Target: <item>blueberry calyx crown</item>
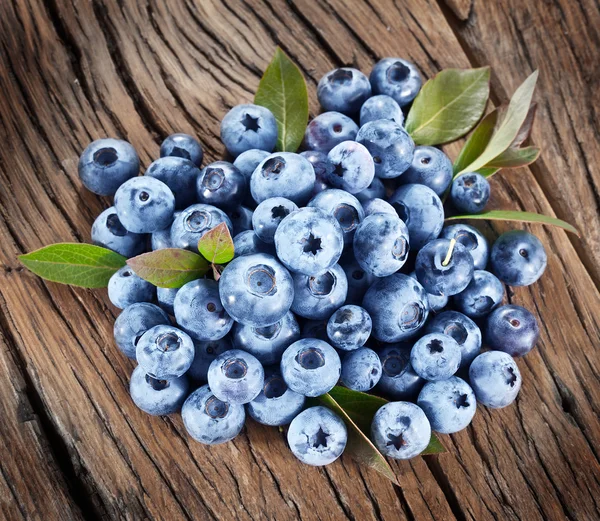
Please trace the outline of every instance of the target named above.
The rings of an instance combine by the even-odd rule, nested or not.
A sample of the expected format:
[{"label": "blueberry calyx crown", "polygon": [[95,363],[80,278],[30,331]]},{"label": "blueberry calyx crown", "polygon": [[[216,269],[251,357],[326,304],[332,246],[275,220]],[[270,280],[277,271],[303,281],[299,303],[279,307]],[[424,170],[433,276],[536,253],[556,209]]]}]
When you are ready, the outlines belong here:
[{"label": "blueberry calyx crown", "polygon": [[122,237],[127,235],[127,231],[122,224],[119,219],[116,213],[111,213],[106,220],[106,227],[113,235],[117,236]]},{"label": "blueberry calyx crown", "polygon": [[327,438],[331,435],[324,431],[321,425],[318,430],[313,437],[312,444],[313,448],[317,448],[322,447],[326,448],[328,442]]},{"label": "blueberry calyx crown", "polygon": [[247,364],[243,359],[237,358],[227,360],[223,365],[222,370],[223,373],[227,378],[236,380],[242,378],[247,375],[248,368]]},{"label": "blueberry calyx crown", "polygon": [[284,171],[286,164],[285,160],[281,156],[277,156],[269,159],[265,162],[262,168],[262,172],[263,176],[269,179],[276,179],[278,175]]},{"label": "blueberry calyx crown", "polygon": [[412,302],[405,305],[400,314],[399,321],[399,326],[402,331],[409,331],[417,329],[421,326],[425,319],[425,309],[422,303],[418,302]]},{"label": "blueberry calyx crown", "polygon": [[317,237],[311,232],[308,237],[309,238],[304,239],[304,244],[303,249],[304,253],[310,253],[314,256],[322,249],[321,242],[321,238]]},{"label": "blueberry calyx crown", "polygon": [[315,296],[320,297],[326,296],[330,294],[333,290],[335,286],[336,282],[336,278],[331,271],[327,271],[316,276],[309,277],[308,282],[309,291]]},{"label": "blueberry calyx crown", "polygon": [[273,296],[277,291],[277,283],[274,270],[269,266],[261,264],[249,268],[246,275],[246,285],[253,294],[257,296]]},{"label": "blueberry calyx crown", "polygon": [[211,219],[209,214],[205,211],[201,210],[195,210],[188,215],[185,219],[184,224],[186,229],[191,232],[200,232],[208,228],[210,224]]},{"label": "blueberry calyx crown", "polygon": [[118,160],[118,153],[114,148],[110,147],[98,149],[93,155],[93,161],[97,164],[103,167],[111,166],[113,164]]},{"label": "blueberry calyx crown", "polygon": [[406,65],[399,61],[396,61],[388,68],[387,73],[387,78],[389,82],[396,83],[400,83],[404,81],[409,77],[410,73],[410,69]]},{"label": "blueberry calyx crown", "polygon": [[334,216],[340,225],[344,232],[349,232],[353,230],[358,226],[359,222],[359,216],[357,210],[352,206],[346,203],[342,203],[335,208],[334,212]]},{"label": "blueberry calyx crown", "polygon": [[225,178],[224,171],[220,168],[207,168],[205,175],[202,181],[202,185],[206,188],[211,191],[216,191],[223,185]]},{"label": "blueberry calyx crown", "polygon": [[263,389],[264,394],[267,399],[274,399],[279,398],[284,395],[287,390],[287,386],[283,378],[277,375],[275,375],[268,379],[265,383]]},{"label": "blueberry calyx crown", "polygon": [[172,351],[176,351],[181,345],[181,341],[178,335],[174,333],[168,332],[162,334],[156,339],[156,343],[159,349],[165,352]]},{"label": "blueberry calyx crown", "polygon": [[169,387],[170,384],[168,380],[163,380],[155,378],[149,374],[145,374],[145,380],[154,390],[159,391]]},{"label": "blueberry calyx crown", "polygon": [[220,418],[224,418],[227,414],[229,410],[229,404],[220,400],[214,396],[212,396],[207,399],[204,409],[205,413],[209,416],[214,419]]},{"label": "blueberry calyx crown", "polygon": [[310,347],[301,350],[296,356],[296,360],[300,366],[306,369],[311,370],[316,369],[325,365],[325,359],[323,354],[321,350],[315,347]]},{"label": "blueberry calyx crown", "polygon": [[328,82],[334,85],[347,85],[351,84],[353,78],[353,74],[351,70],[343,69],[338,69],[331,73],[328,78]]},{"label": "blueberry calyx crown", "polygon": [[251,116],[250,114],[246,113],[243,117],[241,121],[247,131],[251,131],[256,132],[261,128],[259,124],[259,118]]}]

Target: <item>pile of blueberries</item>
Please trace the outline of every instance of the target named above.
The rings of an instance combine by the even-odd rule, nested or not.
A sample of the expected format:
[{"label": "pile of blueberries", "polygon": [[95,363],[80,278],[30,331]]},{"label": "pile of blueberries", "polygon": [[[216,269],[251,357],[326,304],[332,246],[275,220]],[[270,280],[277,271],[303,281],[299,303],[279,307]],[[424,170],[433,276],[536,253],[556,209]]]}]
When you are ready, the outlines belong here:
[{"label": "pile of blueberries", "polygon": [[125,266],[110,279],[108,290],[111,303],[123,310],[114,324],[116,346],[138,364],[131,377],[130,392],[135,405],[152,416],[181,412],[186,430],[201,444],[228,442],[242,430],[247,415],[268,426],[289,425],[287,437],[291,451],[304,463],[323,466],[339,458],[347,443],[347,428],[339,416],[323,406],[307,406],[307,399],[325,394],[339,383],[353,391],[373,391],[392,400],[377,411],[372,423],[371,438],[383,455],[401,459],[412,458],[427,448],[432,431],[454,433],[470,425],[478,403],[491,408],[505,407],[516,399],[522,378],[514,359],[531,351],[540,334],[535,317],[523,307],[502,304],[505,285],[522,286],[534,283],[546,268],[546,254],[540,240],[523,230],[502,234],[491,246],[479,230],[465,224],[444,225],[445,210],[440,197],[448,196],[448,211],[481,212],[489,197],[489,183],[481,175],[469,172],[452,181],[452,162],[439,148],[415,145],[403,127],[404,111],[417,94],[422,82],[413,63],[388,57],[376,64],[369,78],[354,68],[340,68],[327,73],[318,84],[318,97],[324,111],[307,125],[302,153],[274,152],[278,135],[277,121],[267,108],[250,104],[235,106],[221,121],[221,139],[234,162],[218,161],[202,167],[203,151],[197,139],[185,134],[172,134],[161,144],[160,157],[139,177],[139,157],[129,142],[103,138],[90,144],[80,158],[79,173],[84,185],[97,194],[114,197],[114,204],[99,215],[92,227],[92,241],[128,257],[163,248],[183,248],[196,252],[199,239],[218,224],[225,222],[234,237],[235,257],[224,269],[219,281],[204,277],[176,289],[156,288]]}]

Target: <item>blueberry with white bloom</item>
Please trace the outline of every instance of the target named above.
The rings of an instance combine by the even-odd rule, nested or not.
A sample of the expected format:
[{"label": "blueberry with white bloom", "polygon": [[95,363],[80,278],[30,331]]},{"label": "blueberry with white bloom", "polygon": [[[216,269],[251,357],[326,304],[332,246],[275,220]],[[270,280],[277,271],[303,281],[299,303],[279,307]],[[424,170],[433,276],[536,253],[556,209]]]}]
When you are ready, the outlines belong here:
[{"label": "blueberry with white bloom", "polygon": [[357,349],[365,344],[371,334],[372,326],[372,322],[370,316],[363,307],[352,305],[344,305],[335,312],[331,316],[328,322],[327,331],[328,336],[333,346],[344,351],[349,351]]},{"label": "blueberry with white bloom", "polygon": [[270,110],[264,107],[252,104],[242,104],[232,108],[221,121],[221,139],[230,154],[235,157],[246,151],[253,149],[259,149],[271,152],[276,145],[278,133],[276,120]]},{"label": "blueberry with white bloom", "polygon": [[425,380],[415,373],[410,362],[411,344],[398,343],[389,345],[380,350],[378,354],[381,362],[382,370],[381,377],[377,385],[377,392],[389,397],[394,400],[411,400],[415,398],[425,383]]},{"label": "blueberry with white bloom", "polygon": [[418,375],[426,380],[431,381],[446,380],[455,374],[459,367],[461,362],[461,349],[457,342],[450,336],[438,333],[432,333],[424,336],[415,343],[411,351],[411,364],[414,370]]},{"label": "blueberry with white bloom", "polygon": [[165,288],[157,287],[157,299],[160,307],[172,316],[174,316],[174,301],[177,294],[179,288]]},{"label": "blueberry with white bloom", "polygon": [[138,408],[150,415],[168,415],[178,412],[188,395],[189,389],[189,381],[185,375],[169,380],[163,380],[154,378],[146,373],[141,366],[137,366],[133,372],[131,377],[129,389],[131,397]]},{"label": "blueberry with white bloom", "polygon": [[397,124],[402,126],[404,122],[404,115],[398,103],[390,96],[381,94],[381,95],[372,96],[363,103],[360,112],[360,123],[361,127],[371,121],[384,119],[393,121]]},{"label": "blueberry with white bloom", "polygon": [[369,201],[376,198],[384,199],[386,195],[386,190],[385,186],[380,178],[374,177],[370,185],[365,189],[358,193],[354,196],[364,205]]},{"label": "blueberry with white bloom", "polygon": [[121,309],[124,309],[132,304],[142,302],[153,302],[156,291],[156,288],[149,282],[137,276],[129,266],[124,266],[111,276],[108,283],[108,295],[112,304]]},{"label": "blueberry with white bloom", "polygon": [[338,263],[330,268],[313,275],[306,275],[299,273],[292,274],[294,286],[294,300],[290,309],[296,314],[304,318],[315,320],[321,320],[326,319],[345,302],[348,289],[348,284],[345,273]]},{"label": "blueberry with white bloom", "polygon": [[246,207],[241,205],[232,209],[227,213],[231,221],[233,229],[232,231],[232,235],[236,235],[244,231],[252,230],[252,225],[253,211]]},{"label": "blueberry with white bloom", "polygon": [[446,311],[433,317],[427,325],[425,329],[425,333],[440,333],[451,336],[459,345],[461,349],[461,367],[468,367],[471,362],[480,353],[482,342],[482,335],[480,329],[470,318],[459,312],[455,311]]},{"label": "blueberry with white bloom", "polygon": [[469,379],[478,401],[489,408],[502,408],[508,406],[516,399],[522,384],[521,374],[515,361],[509,354],[499,351],[487,351],[474,359],[469,369]]},{"label": "blueberry with white bloom", "polygon": [[327,160],[327,154],[325,153],[314,150],[309,150],[300,153],[300,155],[306,158],[312,165],[316,175],[315,183],[313,187],[312,194],[315,195],[331,187],[327,184],[327,173],[331,167]]},{"label": "blueberry with white bloom", "polygon": [[335,189],[328,189],[321,192],[311,199],[307,206],[319,208],[335,218],[341,226],[344,236],[344,242],[346,246],[351,245],[355,231],[364,218],[364,212],[361,204],[356,197],[343,190]]},{"label": "blueberry with white bloom", "polygon": [[350,115],[357,113],[363,104],[371,95],[371,86],[369,80],[363,73],[356,69],[348,67],[343,67],[331,71],[322,77],[317,86],[317,95],[319,102],[325,111],[336,111]]},{"label": "blueberry with white bloom", "polygon": [[342,367],[340,379],[343,385],[353,390],[364,392],[371,390],[380,380],[382,373],[382,369],[381,362],[377,354],[372,350],[365,346],[345,354],[342,360]]},{"label": "blueberry with white bloom", "polygon": [[183,404],[182,411],[182,418],[185,428],[192,438],[201,443],[208,445],[220,444],[230,441],[240,433],[245,423],[245,409],[243,405],[227,403],[218,399],[211,391],[207,384],[192,393]]},{"label": "blueberry with white bloom", "polygon": [[389,214],[397,217],[397,213],[393,206],[384,200],[379,198],[374,198],[363,203],[363,208],[365,213],[365,217],[373,214],[380,213]]},{"label": "blueberry with white bloom", "polygon": [[139,364],[147,374],[157,379],[172,379],[180,377],[189,369],[194,357],[194,346],[191,338],[184,332],[170,325],[157,325],[144,333],[138,342],[136,350],[136,357]]},{"label": "blueberry with white bloom", "polygon": [[515,230],[502,234],[495,242],[492,248],[490,259],[492,270],[501,281],[511,286],[526,286],[532,284],[538,280],[544,272],[547,264],[547,256],[543,245],[537,237],[523,230]]},{"label": "blueberry with white bloom", "polygon": [[430,423],[422,409],[413,403],[407,402],[390,402],[381,407],[376,413],[371,423],[371,438],[381,453],[386,456],[397,459],[410,459],[422,453],[430,442],[431,434],[431,428]]},{"label": "blueberry with white bloom", "polygon": [[113,195],[124,182],[138,175],[140,166],[140,161],[137,153],[132,145],[125,141],[116,139],[107,138],[94,141],[86,147],[79,160],[78,167],[79,176],[85,186],[95,194],[107,196]]},{"label": "blueberry with white bloom", "polygon": [[135,359],[137,343],[143,334],[156,325],[169,325],[170,321],[168,315],[156,305],[145,302],[132,304],[124,309],[114,322],[114,337],[118,348],[129,358]]},{"label": "blueberry with white bloom", "polygon": [[417,402],[429,420],[434,431],[446,434],[454,433],[464,429],[471,423],[476,411],[476,400],[474,392],[468,384],[459,377],[454,376],[449,379],[427,383],[420,392]]},{"label": "blueberry with white bloom", "polygon": [[282,375],[289,388],[298,393],[310,397],[317,397],[329,392],[338,382],[341,371],[341,364],[339,356],[335,349],[325,342],[317,339],[309,338],[304,338],[290,345],[283,354],[280,366]]},{"label": "blueberry with white bloom", "polygon": [[538,340],[539,336],[539,327],[535,316],[529,311],[521,306],[511,305],[505,305],[492,312],[487,318],[485,326],[485,343],[492,349],[505,352],[514,357],[524,356],[534,347]]},{"label": "blueberry with white bloom", "polygon": [[480,231],[473,227],[465,224],[457,224],[444,227],[438,237],[450,240],[454,239],[468,250],[473,258],[474,267],[477,271],[486,269],[489,257],[489,245],[487,240]]},{"label": "blueberry with white bloom", "polygon": [[241,256],[254,254],[257,253],[265,253],[274,256],[276,254],[274,245],[266,243],[258,238],[254,230],[248,230],[239,233],[233,238],[234,248],[234,254],[236,258]]},{"label": "blueberry with white bloom", "polygon": [[241,204],[246,196],[247,190],[247,181],[243,174],[232,164],[226,161],[216,161],[206,166],[200,173],[197,178],[197,188],[198,200],[200,203],[213,205],[225,209],[232,209]]},{"label": "blueberry with white bloom", "polygon": [[207,377],[210,388],[215,396],[221,400],[233,404],[245,404],[255,399],[262,390],[264,379],[264,370],[259,361],[252,355],[244,351],[234,349],[225,352],[216,357],[209,367]]},{"label": "blueberry with white bloom", "polygon": [[263,201],[258,205],[253,214],[252,222],[254,231],[260,240],[270,244],[274,243],[274,239],[277,228],[283,219],[298,209],[297,205],[288,199],[281,197],[273,197]]},{"label": "blueberry with white bloom", "polygon": [[256,149],[250,149],[240,154],[232,164],[244,175],[249,186],[250,179],[254,171],[257,167],[270,153],[264,150]]},{"label": "blueberry with white bloom", "polygon": [[[429,311],[437,312],[441,310],[447,306],[449,300],[448,296],[444,295],[434,295],[427,292],[427,298],[429,306]],[[411,272],[409,275],[412,279],[418,280],[415,272]]]},{"label": "blueberry with white bloom", "polygon": [[400,180],[401,184],[421,184],[431,188],[440,198],[446,192],[452,181],[453,171],[453,167],[452,163],[448,157],[443,151],[431,146],[416,146],[414,152],[411,164],[401,177]]},{"label": "blueberry with white bloom", "polygon": [[110,249],[128,258],[139,255],[145,251],[146,247],[146,236],[128,231],[121,223],[114,207],[110,207],[102,212],[96,219],[93,224],[91,232],[91,239],[94,244]]},{"label": "blueberry with white bloom", "polygon": [[356,123],[350,118],[342,113],[333,111],[334,112],[325,112],[315,117],[308,125],[305,132],[304,140],[304,144],[307,149],[321,152],[326,154],[337,145],[342,142],[355,139],[359,129]]},{"label": "blueberry with white bloom", "polygon": [[287,437],[290,448],[293,454],[302,462],[309,465],[318,466],[328,465],[340,457],[345,448],[348,436],[346,427],[342,419],[330,410],[321,406],[308,408],[293,419],[289,427]]},{"label": "blueberry with white bloom", "polygon": [[186,159],[191,161],[198,167],[200,167],[203,159],[203,150],[201,145],[198,140],[188,134],[180,133],[176,133],[167,137],[162,143],[160,149],[160,157],[177,157]]},{"label": "blueberry with white bloom", "polygon": [[348,293],[346,299],[347,304],[361,305],[366,292],[371,285],[377,278],[366,271],[358,264],[352,251],[348,251],[340,260],[340,264],[344,270],[348,283]]},{"label": "blueberry with white bloom", "polygon": [[302,410],[304,406],[306,398],[288,388],[288,387],[278,370],[271,369],[265,372],[263,388],[259,395],[253,400],[247,404],[247,410],[249,415],[261,424],[272,426],[277,426],[288,425]]},{"label": "blueberry with white bloom", "polygon": [[121,185],[115,193],[114,206],[120,221],[127,230],[136,233],[152,233],[164,229],[172,223],[175,207],[175,197],[167,185],[161,181],[149,176],[142,176],[130,179]]},{"label": "blueberry with white bloom", "polygon": [[404,59],[390,57],[380,60],[373,68],[369,78],[372,88],[373,94],[383,94],[391,96],[401,107],[406,105],[412,101],[421,89],[422,81],[418,71],[412,63]]},{"label": "blueberry with white bloom", "polygon": [[500,305],[504,295],[504,287],[498,278],[489,272],[482,270],[475,270],[471,281],[467,287],[461,292],[455,295],[453,299],[455,305],[459,311],[472,318],[478,318],[486,316]]},{"label": "blueberry with white bloom", "polygon": [[171,227],[171,245],[175,248],[189,249],[191,251],[198,252],[198,242],[203,235],[215,227],[224,222],[228,227],[231,233],[232,229],[231,221],[224,211],[214,206],[205,204],[194,204],[182,211],[175,219]]},{"label": "blueberry with white bloom", "polygon": [[190,160],[180,157],[162,157],[150,164],[145,173],[145,176],[153,177],[161,181],[167,185],[174,195],[176,208],[180,209],[185,208],[196,202],[196,182],[200,172],[197,166]]},{"label": "blueberry with white bloom", "polygon": [[368,150],[362,144],[352,141],[345,141],[335,146],[328,154],[328,160],[330,168],[327,174],[327,182],[334,187],[342,189],[352,194],[358,193],[366,189],[372,183],[375,173],[375,164]]},{"label": "blueberry with white bloom", "polygon": [[452,183],[450,194],[450,200],[454,207],[459,211],[468,214],[473,214],[480,213],[486,206],[490,196],[490,186],[488,180],[480,174],[470,172],[459,175]]},{"label": "blueberry with white bloom", "polygon": [[197,382],[206,383],[209,366],[215,358],[224,352],[232,349],[232,343],[229,335],[218,340],[212,341],[194,341],[195,351],[195,355],[192,363],[186,374],[192,381]]}]

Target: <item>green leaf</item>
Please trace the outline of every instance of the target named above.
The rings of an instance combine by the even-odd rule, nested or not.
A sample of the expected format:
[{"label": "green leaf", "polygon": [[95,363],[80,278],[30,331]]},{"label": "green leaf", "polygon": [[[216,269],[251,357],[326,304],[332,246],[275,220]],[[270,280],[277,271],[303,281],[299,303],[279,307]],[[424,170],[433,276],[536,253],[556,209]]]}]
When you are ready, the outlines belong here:
[{"label": "green leaf", "polygon": [[93,288],[106,287],[111,276],[126,264],[126,258],[119,254],[105,248],[89,244],[71,243],[59,243],[50,245],[24,255],[20,255],[19,259],[24,266],[37,275],[49,281],[87,288]]},{"label": "green leaf", "polygon": [[[328,394],[334,399],[365,435],[369,436],[373,417],[379,408],[389,402],[378,396],[351,390],[341,386],[335,386]],[[433,432],[430,443],[426,450],[420,455],[427,455],[447,452]]]},{"label": "green leaf", "polygon": [[476,124],[483,115],[489,94],[490,67],[484,67],[476,69],[449,69],[443,70],[425,84],[415,99],[408,115],[405,127],[417,145],[437,145],[455,140],[467,134]]},{"label": "green leaf", "polygon": [[165,288],[179,288],[188,282],[202,277],[209,270],[209,264],[204,258],[193,252],[183,249],[170,248],[153,251],[130,259],[126,262],[137,275],[158,287]]},{"label": "green leaf", "polygon": [[[540,148],[532,146],[531,147],[517,148],[509,148],[501,154],[485,165],[485,170],[493,169],[512,168],[516,168],[526,166],[534,162],[538,157],[540,153]],[[487,174],[486,177],[488,177],[493,174]]]},{"label": "green leaf", "polygon": [[515,139],[517,139],[521,132],[520,132],[530,113],[530,107],[539,71],[535,70],[516,91],[510,102],[504,118],[483,152],[477,159],[462,169],[459,173],[476,171],[485,166],[509,148]]},{"label": "green leaf", "polygon": [[484,117],[467,140],[454,164],[453,169],[455,175],[469,164],[479,157],[488,144],[492,136],[498,117],[498,111],[494,110]]},{"label": "green leaf", "polygon": [[224,264],[232,260],[234,256],[234,244],[229,229],[225,223],[221,223],[203,235],[199,241],[198,246],[199,251],[210,263],[217,264]]},{"label": "green leaf", "polygon": [[277,122],[278,130],[277,150],[281,151],[294,152],[298,149],[303,139],[308,120],[308,97],[306,84],[303,76],[298,68],[278,46],[273,57],[260,82],[254,102],[271,110]]},{"label": "green leaf", "polygon": [[344,421],[348,429],[348,440],[345,450],[360,464],[368,466],[378,472],[398,486],[398,481],[392,469],[386,459],[379,451],[364,432],[357,426],[350,416],[330,394],[326,394],[319,397],[318,399],[323,405],[337,413]]},{"label": "green leaf", "polygon": [[446,221],[464,219],[494,220],[507,221],[514,221],[550,225],[562,228],[580,237],[578,230],[570,224],[566,222],[556,218],[535,213],[529,212],[505,210],[495,210],[473,215],[462,215],[445,218]]},{"label": "green leaf", "polygon": [[521,146],[529,136],[531,132],[537,111],[537,103],[533,102],[530,106],[526,117],[514,140],[512,142],[510,146],[512,148],[517,148]]}]

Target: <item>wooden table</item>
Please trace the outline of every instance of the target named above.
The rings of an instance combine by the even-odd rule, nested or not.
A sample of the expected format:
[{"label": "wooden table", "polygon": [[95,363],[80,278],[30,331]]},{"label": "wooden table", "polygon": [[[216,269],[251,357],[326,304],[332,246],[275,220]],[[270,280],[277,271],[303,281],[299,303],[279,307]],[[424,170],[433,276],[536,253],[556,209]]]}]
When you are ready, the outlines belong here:
[{"label": "wooden table", "polygon": [[[318,1],[198,0],[95,1],[90,0],[0,1],[0,257],[0,362],[4,378],[0,391],[0,505],[4,519],[74,520],[79,519],[305,519],[516,520],[596,520],[600,518],[600,355],[600,273],[599,4],[591,0],[439,0]],[[198,135],[210,161],[222,156],[218,121],[232,105],[250,101],[277,44],[299,64],[309,84],[312,114],[318,112],[314,89],[321,75],[335,66],[352,65],[368,72],[378,58],[398,55],[414,61],[427,78],[442,68],[493,65],[492,101],[504,102],[532,70],[539,67],[538,114],[532,140],[545,149],[541,158],[532,168],[502,173],[493,179],[493,206],[542,212],[569,219],[583,231],[581,241],[556,229],[534,227],[549,252],[549,267],[538,285],[509,291],[508,300],[528,307],[540,316],[541,338],[536,350],[518,362],[525,382],[516,405],[500,411],[480,409],[471,427],[455,436],[443,436],[448,454],[392,464],[402,486],[395,487],[370,470],[358,467],[348,456],[321,470],[301,465],[290,455],[282,432],[251,422],[234,442],[209,449],[189,439],[179,418],[151,418],[135,408],[126,390],[133,365],[114,347],[111,329],[117,311],[109,305],[105,291],[81,290],[44,282],[21,268],[15,256],[55,241],[89,241],[92,220],[108,203],[83,189],[76,168],[79,153],[93,139],[112,135],[129,140],[138,150],[145,167],[157,156],[160,140],[176,130]],[[514,225],[495,224],[483,228],[492,237]],[[451,157],[457,154],[458,145],[447,148]]]}]

